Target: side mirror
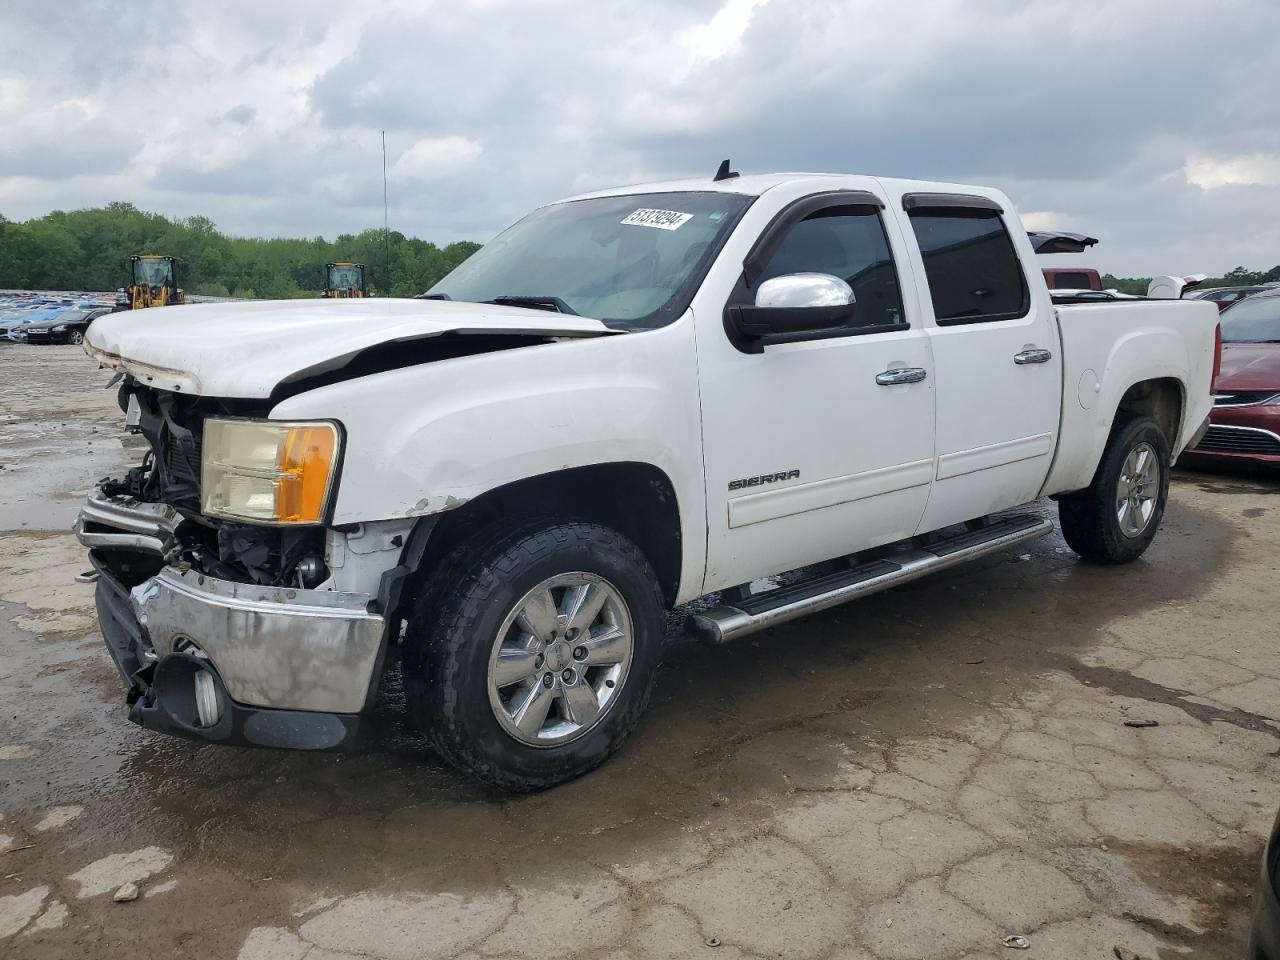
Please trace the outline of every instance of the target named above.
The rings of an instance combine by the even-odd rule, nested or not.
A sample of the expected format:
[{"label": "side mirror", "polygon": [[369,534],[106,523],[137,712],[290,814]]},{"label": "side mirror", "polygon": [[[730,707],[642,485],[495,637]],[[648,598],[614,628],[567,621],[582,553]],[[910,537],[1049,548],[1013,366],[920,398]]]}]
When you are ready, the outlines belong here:
[{"label": "side mirror", "polygon": [[753,306],[740,305],[728,307],[729,318],[740,335],[749,339],[787,336],[834,329],[848,325],[854,317],[855,295],[847,282],[834,276],[818,273],[799,273],[772,278],[759,285]]}]

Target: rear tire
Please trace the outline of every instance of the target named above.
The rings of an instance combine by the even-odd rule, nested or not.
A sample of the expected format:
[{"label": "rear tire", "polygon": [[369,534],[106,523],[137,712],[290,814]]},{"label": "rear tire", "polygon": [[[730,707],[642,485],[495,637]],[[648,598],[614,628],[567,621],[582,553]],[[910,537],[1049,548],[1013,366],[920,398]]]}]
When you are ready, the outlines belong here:
[{"label": "rear tire", "polygon": [[622,747],[647,705],[660,657],[665,622],[661,593],[653,570],[637,546],[613,529],[592,523],[544,521],[515,529],[493,529],[469,539],[444,559],[410,616],[404,664],[406,696],[414,722],[446,761],[478,779],[507,791],[531,793],[583,775]]},{"label": "rear tire", "polygon": [[1084,559],[1100,564],[1117,564],[1131,562],[1143,554],[1150,545],[1160,524],[1167,502],[1170,461],[1168,441],[1155,421],[1147,416],[1136,416],[1119,423],[1114,428],[1089,488],[1059,498],[1059,517],[1063,536],[1070,547]]}]

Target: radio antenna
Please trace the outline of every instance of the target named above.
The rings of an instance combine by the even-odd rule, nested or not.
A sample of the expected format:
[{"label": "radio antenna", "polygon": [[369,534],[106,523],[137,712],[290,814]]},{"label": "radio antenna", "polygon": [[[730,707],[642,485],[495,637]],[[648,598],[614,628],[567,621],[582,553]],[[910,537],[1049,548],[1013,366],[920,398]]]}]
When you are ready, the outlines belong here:
[{"label": "radio antenna", "polygon": [[389,232],[388,198],[386,164],[386,145],[385,130],[381,130],[382,154],[382,171],[384,190],[384,257],[388,273],[385,279],[387,295],[390,295],[391,281],[391,264]]}]

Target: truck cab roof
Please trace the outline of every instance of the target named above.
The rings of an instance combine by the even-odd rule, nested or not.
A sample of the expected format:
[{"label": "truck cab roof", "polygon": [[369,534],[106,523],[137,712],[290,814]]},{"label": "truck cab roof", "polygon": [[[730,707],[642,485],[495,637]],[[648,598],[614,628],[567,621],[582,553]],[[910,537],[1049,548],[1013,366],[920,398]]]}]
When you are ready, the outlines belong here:
[{"label": "truck cab roof", "polygon": [[872,175],[813,172],[775,172],[777,173],[744,174],[718,180],[709,177],[631,184],[582,193],[556,202],[567,202],[600,197],[623,196],[634,193],[654,193],[712,191],[758,196],[779,187],[801,184],[817,189],[865,189],[874,182],[890,192],[901,188],[905,192],[922,191],[963,193],[976,196],[999,198],[1003,195],[989,187],[936,181],[927,181],[880,177]]}]

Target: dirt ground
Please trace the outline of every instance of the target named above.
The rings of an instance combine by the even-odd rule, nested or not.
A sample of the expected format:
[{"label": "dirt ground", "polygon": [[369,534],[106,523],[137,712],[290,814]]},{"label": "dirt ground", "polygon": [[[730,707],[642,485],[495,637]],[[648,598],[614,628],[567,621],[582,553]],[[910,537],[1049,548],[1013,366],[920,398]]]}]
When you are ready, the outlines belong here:
[{"label": "dirt ground", "polygon": [[[140,456],[100,372],[76,348],[0,345],[0,955],[8,958],[167,957],[303,960],[532,957],[883,960],[963,957],[1110,958],[1118,945],[1145,957],[1241,958],[1258,855],[1280,798],[1280,509],[1280,481],[1182,473],[1175,479],[1164,527],[1146,558],[1124,569],[1083,566],[1058,537],[714,650],[673,637],[649,716],[623,753],[592,776],[537,796],[511,798],[482,790],[438,766],[406,722],[393,679],[359,753],[320,755],[203,747],[147,733],[127,723],[120,682],[96,633],[90,587],[72,579],[88,565],[68,529],[87,486]],[[116,904],[111,894],[127,881],[141,888],[137,901]],[[1001,946],[1010,933],[1030,939],[1025,953]]]}]

